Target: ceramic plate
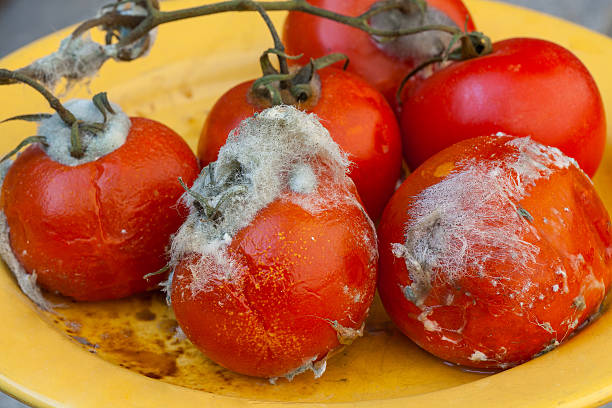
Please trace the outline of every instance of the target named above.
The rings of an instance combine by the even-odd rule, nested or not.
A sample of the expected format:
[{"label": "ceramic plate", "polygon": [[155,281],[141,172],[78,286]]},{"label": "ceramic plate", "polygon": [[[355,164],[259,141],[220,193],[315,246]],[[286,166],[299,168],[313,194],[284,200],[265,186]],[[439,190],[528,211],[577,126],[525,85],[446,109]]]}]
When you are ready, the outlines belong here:
[{"label": "ceramic plate", "polygon": [[[335,403],[334,407],[355,406],[365,407],[594,406],[612,400],[612,313],[608,313],[559,348],[524,365],[496,374],[466,371],[446,364],[422,351],[396,330],[377,302],[368,321],[366,335],[329,362],[327,372],[317,381],[309,373],[295,378],[292,382],[278,381],[277,385],[232,373],[204,358],[189,342],[175,337],[176,321],[160,295],[151,293],[115,302],[77,303],[55,298],[51,299],[65,304],[53,314],[40,312],[20,291],[7,269],[0,269],[0,320],[3,329],[0,338],[0,389],[35,407],[171,407],[293,406],[308,407]],[[165,123],[184,136],[194,149],[205,117],[216,98],[236,83],[257,76],[259,52],[273,45],[263,23],[255,13],[230,13],[161,26],[156,43],[150,57],[130,63],[108,63],[90,84],[67,95],[84,97],[103,90],[130,115],[150,117]],[[495,40],[522,35],[552,40],[572,50],[587,66],[595,78],[608,108],[608,118],[612,118],[612,40],[575,25],[527,10],[482,0],[465,0],[479,28]],[[48,110],[48,106],[35,92],[23,85],[0,88],[0,118]],[[0,61],[0,67],[16,69],[56,49],[69,30],[64,30],[24,47]],[[33,125],[8,122],[1,127],[0,152],[7,152],[26,136],[35,134]],[[603,164],[594,181],[608,207],[612,210],[612,159],[609,140]],[[161,3],[166,10],[198,5],[203,1],[178,0]],[[279,27],[285,15],[279,12],[272,17]]]}]

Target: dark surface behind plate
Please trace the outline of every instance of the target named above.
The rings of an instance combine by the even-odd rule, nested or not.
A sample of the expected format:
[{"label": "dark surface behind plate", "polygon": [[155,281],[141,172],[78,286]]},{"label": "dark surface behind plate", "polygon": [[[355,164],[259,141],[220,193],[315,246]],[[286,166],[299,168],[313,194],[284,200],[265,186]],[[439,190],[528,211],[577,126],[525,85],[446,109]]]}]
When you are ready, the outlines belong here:
[{"label": "dark surface behind plate", "polygon": [[[0,0],[0,57],[5,55],[34,40],[64,27],[75,23],[93,15],[98,7],[112,0]],[[612,0],[506,0],[505,2],[527,7],[561,17],[605,34],[612,37]],[[0,392],[0,408],[27,408],[27,406],[5,395]],[[612,408],[612,403],[605,405],[606,408]]]}]

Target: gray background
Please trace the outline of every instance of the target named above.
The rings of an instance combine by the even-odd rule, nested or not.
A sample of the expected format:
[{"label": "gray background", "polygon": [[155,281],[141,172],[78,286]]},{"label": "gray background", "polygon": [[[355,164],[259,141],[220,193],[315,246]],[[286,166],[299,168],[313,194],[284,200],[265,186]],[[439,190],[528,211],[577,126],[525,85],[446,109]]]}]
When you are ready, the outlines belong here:
[{"label": "gray background", "polygon": [[[0,0],[0,57],[40,37],[84,19],[92,15],[99,6],[112,2],[112,0]],[[531,8],[552,14],[591,28],[612,37],[612,0],[505,0],[505,2]]]},{"label": "gray background", "polygon": [[[111,2],[111,0],[0,0],[0,57],[40,37],[89,17],[102,5]],[[546,12],[575,22],[612,37],[612,0],[506,0],[506,2]],[[15,400],[0,393],[0,408],[25,408],[26,406]],[[605,406],[612,408],[612,403]]]}]

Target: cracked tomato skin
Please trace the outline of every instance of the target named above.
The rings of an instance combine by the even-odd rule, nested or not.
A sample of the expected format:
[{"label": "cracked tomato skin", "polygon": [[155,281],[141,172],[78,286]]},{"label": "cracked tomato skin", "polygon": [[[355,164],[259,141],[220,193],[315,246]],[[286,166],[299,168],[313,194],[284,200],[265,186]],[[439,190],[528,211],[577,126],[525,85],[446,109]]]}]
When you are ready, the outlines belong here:
[{"label": "cracked tomato skin", "polygon": [[548,41],[528,38],[514,38],[494,43],[492,54],[456,63],[436,72],[424,81],[409,87],[403,92],[400,119],[404,157],[410,168],[414,169],[435,153],[461,140],[501,131],[518,137],[529,136],[540,143],[558,148],[567,155],[577,160],[583,170],[592,178],[602,159],[606,136],[606,118],[602,100],[596,84],[585,66],[569,50]]},{"label": "cracked tomato skin", "polygon": [[[405,242],[407,232],[415,226],[414,209],[420,205],[424,192],[442,182],[451,174],[458,174],[474,164],[488,165],[494,160],[504,160],[517,152],[506,144],[510,138],[490,136],[462,141],[434,155],[409,176],[389,202],[379,225],[380,258],[378,289],[386,310],[395,324],[420,347],[443,359],[469,367],[502,369],[519,364],[553,349],[598,311],[612,280],[612,232],[608,214],[587,176],[573,164],[564,169],[554,168],[548,178],[543,177],[527,187],[527,193],[521,200],[506,208],[501,199],[487,208],[480,208],[476,216],[483,217],[490,211],[510,210],[506,221],[488,215],[484,222],[499,227],[499,223],[521,223],[518,237],[528,247],[535,245],[535,258],[521,267],[512,257],[496,255],[487,245],[490,235],[482,242],[466,242],[465,252],[482,261],[465,265],[461,273],[452,280],[443,276],[444,270],[435,268],[430,290],[421,300],[409,299],[412,294],[406,288],[415,282],[404,259],[393,253],[392,244]],[[524,209],[528,221],[517,219],[516,207]],[[444,256],[450,245],[462,243],[453,241],[436,249]],[[466,203],[480,199],[464,191]],[[449,194],[447,200],[459,200],[458,196]],[[433,225],[431,235],[438,233]],[[513,179],[521,186],[520,177]],[[487,186],[492,192],[494,186]]]},{"label": "cracked tomato skin", "polygon": [[[357,76],[335,68],[327,68],[319,72],[321,84],[321,95],[316,105],[306,110],[317,115],[336,143],[347,153],[352,164],[349,175],[355,184],[361,199],[369,216],[375,220],[380,216],[388,200],[392,195],[401,172],[401,146],[399,130],[394,114],[382,95]],[[197,155],[203,167],[216,160],[220,148],[225,144],[228,134],[244,120],[260,110],[248,101],[247,95],[254,81],[249,81],[238,85],[227,92],[215,103],[204,124],[198,144]]]},{"label": "cracked tomato skin", "polygon": [[75,299],[87,301],[119,298],[156,287],[162,276],[144,280],[144,275],[161,269],[166,264],[165,251],[170,235],[176,231],[186,216],[177,206],[177,201],[184,191],[177,180],[180,175],[190,186],[198,175],[197,160],[183,139],[163,124],[143,118],[131,118],[132,125],[124,145],[97,160],[72,167],[51,160],[39,145],[30,146],[12,163],[2,186],[1,206],[10,228],[10,244],[15,255],[28,273],[36,273],[39,286]]},{"label": "cracked tomato skin", "polygon": [[[358,206],[341,205],[313,215],[286,199],[277,199],[260,211],[251,224],[238,232],[227,249],[229,256],[236,260],[235,276],[227,279],[210,278],[211,272],[198,265],[198,256],[187,257],[176,267],[172,282],[171,301],[178,323],[189,339],[212,360],[229,369],[246,375],[271,378],[285,376],[311,361],[319,361],[344,344],[348,344],[353,338],[336,331],[337,324],[352,331],[360,331],[375,292],[377,264],[376,237],[372,226]],[[194,290],[194,275],[204,276],[211,280],[204,287]]]},{"label": "cracked tomato skin", "polygon": [[[323,18],[304,13],[291,11],[288,15],[283,28],[283,39],[288,55],[305,55],[294,63],[303,65],[311,59],[338,52],[346,55],[349,60],[348,71],[355,73],[362,77],[383,94],[393,107],[395,103],[395,92],[403,79],[418,63],[412,58],[401,58],[387,54],[379,48],[370,35],[360,29],[354,28]],[[308,4],[346,15],[356,16],[368,11],[378,0],[309,0]],[[475,30],[473,20],[464,4],[459,0],[427,0],[428,5],[444,13],[459,27],[464,27],[468,18],[468,31]]]}]

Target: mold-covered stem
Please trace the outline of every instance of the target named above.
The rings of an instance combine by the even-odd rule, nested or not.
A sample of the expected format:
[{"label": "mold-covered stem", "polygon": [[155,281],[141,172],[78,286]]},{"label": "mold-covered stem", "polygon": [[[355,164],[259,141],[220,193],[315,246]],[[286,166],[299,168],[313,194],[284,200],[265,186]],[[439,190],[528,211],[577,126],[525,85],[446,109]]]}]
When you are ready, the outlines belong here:
[{"label": "mold-covered stem", "polygon": [[[173,11],[160,11],[151,7],[149,14],[127,35],[119,41],[119,47],[125,46],[136,41],[159,25],[175,21],[202,16],[227,12],[264,10],[269,11],[299,11],[335,21],[364,31],[372,35],[383,37],[395,37],[435,30],[449,33],[454,35],[462,32],[459,28],[445,25],[427,25],[414,28],[395,30],[382,30],[371,26],[369,22],[372,12],[368,11],[358,16],[347,16],[314,6],[303,0],[260,1],[246,0],[231,0]],[[401,1],[392,1],[390,8],[403,8],[404,6]],[[88,29],[103,23],[86,23]],[[420,5],[423,3],[419,0],[410,0]]]}]

